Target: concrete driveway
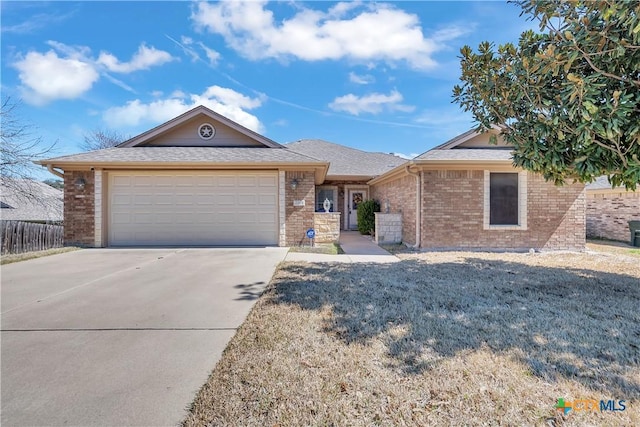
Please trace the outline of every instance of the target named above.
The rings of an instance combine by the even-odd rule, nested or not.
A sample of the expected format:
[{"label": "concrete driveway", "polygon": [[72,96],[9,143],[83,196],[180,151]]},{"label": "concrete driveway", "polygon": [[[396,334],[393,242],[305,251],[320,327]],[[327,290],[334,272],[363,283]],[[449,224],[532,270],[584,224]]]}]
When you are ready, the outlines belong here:
[{"label": "concrete driveway", "polygon": [[237,249],[216,248],[212,249],[93,249],[67,253],[3,266],[1,289],[1,424],[9,426],[34,425],[126,425],[149,426],[176,425],[181,421],[196,392],[204,383],[236,329],[243,321],[286,253],[284,248],[263,248]]}]

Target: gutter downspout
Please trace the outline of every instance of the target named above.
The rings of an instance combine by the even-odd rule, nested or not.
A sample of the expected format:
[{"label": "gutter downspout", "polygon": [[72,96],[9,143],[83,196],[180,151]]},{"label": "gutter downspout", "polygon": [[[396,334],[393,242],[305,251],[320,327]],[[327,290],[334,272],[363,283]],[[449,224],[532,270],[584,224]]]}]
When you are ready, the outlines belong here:
[{"label": "gutter downspout", "polygon": [[422,171],[418,172],[412,172],[410,169],[412,165],[411,163],[405,167],[405,171],[410,175],[416,176],[416,210],[415,239],[415,243],[412,247],[416,249],[420,247],[421,237],[421,196],[422,190],[421,186],[422,180]]},{"label": "gutter downspout", "polygon": [[64,173],[54,169],[53,165],[49,164],[46,165],[48,171],[53,174],[63,179],[64,179]]}]

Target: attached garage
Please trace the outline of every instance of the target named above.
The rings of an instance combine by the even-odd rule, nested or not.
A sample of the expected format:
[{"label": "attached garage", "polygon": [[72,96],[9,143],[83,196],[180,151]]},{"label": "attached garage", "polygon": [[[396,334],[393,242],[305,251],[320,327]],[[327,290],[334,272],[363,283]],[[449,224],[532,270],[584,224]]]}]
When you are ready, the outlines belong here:
[{"label": "attached garage", "polygon": [[313,226],[315,199],[314,187],[325,180],[329,163],[291,150],[203,106],[199,106],[171,120],[124,142],[115,147],[47,159],[39,162],[64,180],[64,240],[67,245],[91,247],[120,246],[286,246],[299,243],[304,238],[306,230]]},{"label": "attached garage", "polygon": [[278,171],[162,171],[142,172],[109,172],[108,246],[147,246],[170,245],[190,246],[229,245],[278,245]]}]

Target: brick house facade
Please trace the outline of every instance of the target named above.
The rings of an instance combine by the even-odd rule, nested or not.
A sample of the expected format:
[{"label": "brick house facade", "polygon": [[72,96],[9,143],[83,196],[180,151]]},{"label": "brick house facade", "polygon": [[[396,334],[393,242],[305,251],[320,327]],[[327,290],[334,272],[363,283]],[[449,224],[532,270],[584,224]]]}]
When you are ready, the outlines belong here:
[{"label": "brick house facade", "polygon": [[640,192],[625,191],[624,189],[608,189],[598,188],[590,189],[588,185],[586,193],[586,231],[587,237],[623,241],[630,242],[630,233],[628,225],[628,221],[633,220],[640,220]]},{"label": "brick house facade", "polygon": [[[400,215],[402,240],[405,244],[426,249],[583,249],[585,241],[585,198],[583,186],[578,184],[556,187],[537,175],[514,169],[511,164],[511,148],[502,143],[491,147],[487,135],[468,132],[410,161],[385,153],[371,153],[319,140],[303,140],[283,146],[240,125],[204,107],[200,106],[113,148],[44,160],[39,163],[64,176],[64,237],[67,245],[90,246],[138,246],[265,245],[296,246],[306,242],[306,231],[316,226],[324,232],[323,240],[335,240],[341,228],[354,228],[358,203],[368,198],[378,199],[384,212]],[[499,191],[489,189],[498,175],[508,177],[509,184],[501,190],[513,192],[503,208],[494,200]],[[495,222],[493,215],[500,210],[511,211],[511,222]],[[324,213],[317,202],[318,195],[331,201],[331,213]],[[207,126],[207,139],[199,132]]]},{"label": "brick house facade", "polygon": [[[405,244],[423,249],[440,250],[450,249],[499,250],[561,250],[583,250],[585,243],[585,193],[583,184],[570,184],[560,187],[545,181],[541,175],[515,169],[511,164],[511,156],[509,147],[489,145],[488,136],[468,132],[410,161],[406,164],[370,181],[372,196],[381,203],[389,201],[390,213],[402,213],[402,236]],[[513,202],[517,210],[517,222],[509,225],[497,225],[491,222],[491,174],[510,175],[517,179],[517,199]]]},{"label": "brick house facade", "polygon": [[[93,246],[95,241],[95,194],[94,177],[95,175],[93,171],[67,171],[64,175],[64,239],[65,245],[85,247],[86,246]],[[83,188],[75,184],[80,180],[85,183]]]}]

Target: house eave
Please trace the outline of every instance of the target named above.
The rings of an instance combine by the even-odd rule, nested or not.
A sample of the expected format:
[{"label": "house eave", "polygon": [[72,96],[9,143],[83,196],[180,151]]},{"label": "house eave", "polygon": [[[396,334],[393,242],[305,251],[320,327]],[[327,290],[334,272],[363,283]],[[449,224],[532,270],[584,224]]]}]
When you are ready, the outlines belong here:
[{"label": "house eave", "polygon": [[321,184],[326,178],[326,174],[329,167],[329,163],[321,163],[317,162],[301,163],[263,162],[245,162],[223,163],[201,162],[97,162],[62,162],[48,163],[44,161],[40,161],[37,163],[47,167],[53,167],[61,169],[65,171],[76,170],[90,170],[94,169],[101,170],[271,170],[294,171],[314,171],[315,179],[315,184]]},{"label": "house eave", "polygon": [[381,183],[388,180],[396,178],[399,176],[406,174],[406,168],[411,166],[415,164],[414,160],[410,160],[396,167],[385,173],[374,178],[367,182],[368,185],[372,185]]},{"label": "house eave", "polygon": [[365,181],[365,182],[373,178],[375,176],[369,175],[327,175],[326,178],[327,181]]}]

